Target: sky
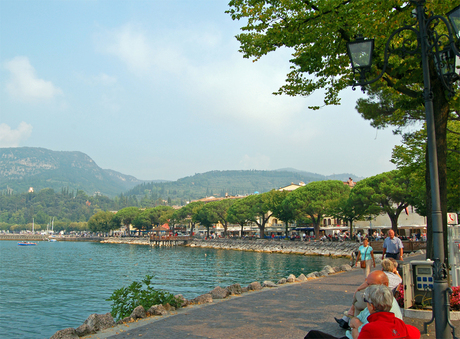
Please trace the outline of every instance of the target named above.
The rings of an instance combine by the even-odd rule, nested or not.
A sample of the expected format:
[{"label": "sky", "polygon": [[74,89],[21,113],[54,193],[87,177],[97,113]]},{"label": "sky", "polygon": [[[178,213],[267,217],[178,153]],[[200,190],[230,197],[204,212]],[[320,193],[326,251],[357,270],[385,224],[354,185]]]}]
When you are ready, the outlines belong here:
[{"label": "sky", "polygon": [[315,112],[307,107],[323,104],[322,92],[306,97],[276,96],[272,94],[284,84],[289,69],[290,50],[284,49],[274,52],[256,62],[242,57],[236,37],[245,22],[232,21],[226,12],[229,0],[52,0],[0,0],[0,147],[40,147],[58,151],[80,151],[91,157],[101,168],[114,170],[144,180],[172,180],[214,170],[272,170],[288,167],[324,175],[350,173],[359,177],[367,177],[394,169],[394,165],[390,163],[392,148],[402,140],[389,129],[376,130],[355,111],[356,100],[364,95],[361,91],[348,89],[341,93],[342,105],[325,107]]}]

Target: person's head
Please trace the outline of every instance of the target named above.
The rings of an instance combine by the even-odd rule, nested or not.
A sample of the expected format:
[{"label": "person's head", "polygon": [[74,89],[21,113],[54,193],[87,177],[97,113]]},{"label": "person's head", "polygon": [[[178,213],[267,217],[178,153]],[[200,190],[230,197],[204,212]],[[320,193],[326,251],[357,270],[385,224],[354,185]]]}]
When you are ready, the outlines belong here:
[{"label": "person's head", "polygon": [[370,285],[383,285],[387,286],[389,285],[389,281],[387,276],[384,272],[380,270],[376,270],[371,272],[366,279],[367,284]]},{"label": "person's head", "polygon": [[395,232],[392,230],[390,230],[388,234],[389,234],[390,238],[393,239],[395,235]]},{"label": "person's head", "polygon": [[371,315],[372,314],[378,312],[389,312],[391,309],[393,301],[393,295],[389,288],[383,285],[373,285],[368,287],[367,287],[364,293],[364,301],[367,302],[367,307]]},{"label": "person's head", "polygon": [[395,267],[394,266],[393,262],[389,259],[387,258],[383,260],[382,260],[381,264],[382,266],[382,270],[388,272],[393,272]]},{"label": "person's head", "polygon": [[397,269],[398,267],[398,262],[393,258],[388,258],[388,260],[390,260],[393,264],[394,268]]},{"label": "person's head", "polygon": [[369,242],[368,238],[364,238],[363,241],[363,246],[367,247],[369,243]]}]

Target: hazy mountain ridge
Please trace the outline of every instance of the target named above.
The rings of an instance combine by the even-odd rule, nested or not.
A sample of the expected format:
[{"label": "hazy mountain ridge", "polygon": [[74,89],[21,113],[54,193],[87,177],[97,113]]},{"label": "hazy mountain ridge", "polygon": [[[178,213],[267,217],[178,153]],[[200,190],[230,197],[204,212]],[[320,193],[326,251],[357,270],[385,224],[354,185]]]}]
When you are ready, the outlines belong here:
[{"label": "hazy mountain ridge", "polygon": [[63,188],[76,191],[83,190],[89,195],[97,193],[111,197],[122,193],[126,196],[133,195],[140,197],[147,196],[154,199],[176,199],[176,202],[198,199],[211,195],[218,196],[243,194],[260,193],[286,186],[292,183],[298,184],[302,182],[307,183],[314,181],[333,179],[345,181],[350,177],[356,181],[360,179],[350,174],[334,174],[329,176],[288,168],[271,171],[253,170],[241,170],[211,171],[181,178],[175,181],[154,180],[150,181],[140,180],[131,175],[127,175],[108,169],[102,169],[87,155],[81,152],[55,151],[42,148],[22,147],[18,148],[0,148],[0,191],[11,190],[17,193],[27,192],[30,186],[37,192],[44,188],[51,188],[58,192]]},{"label": "hazy mountain ridge", "polygon": [[31,186],[37,191],[48,187],[58,191],[63,187],[67,187],[71,190],[82,190],[89,194],[99,193],[103,195],[112,196],[117,195],[143,182],[135,177],[123,174],[115,171],[102,169],[87,155],[81,152],[53,151],[43,148],[22,147],[18,148],[0,148],[0,190],[11,189],[16,192],[26,192]]}]

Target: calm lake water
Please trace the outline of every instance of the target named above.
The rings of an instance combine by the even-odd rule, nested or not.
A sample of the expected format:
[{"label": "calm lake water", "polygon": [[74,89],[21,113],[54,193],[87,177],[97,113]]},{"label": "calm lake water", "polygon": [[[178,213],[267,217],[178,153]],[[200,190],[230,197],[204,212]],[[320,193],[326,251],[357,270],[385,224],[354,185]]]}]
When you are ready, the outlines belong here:
[{"label": "calm lake water", "polygon": [[105,301],[115,289],[128,285],[135,280],[140,281],[147,275],[154,275],[154,287],[164,289],[176,294],[181,293],[188,299],[210,291],[217,286],[225,287],[234,283],[240,283],[243,287],[254,281],[271,280],[275,282],[292,273],[298,275],[320,270],[326,265],[338,266],[350,260],[295,255],[232,251],[180,247],[166,248],[151,248],[147,246],[72,242],[38,242],[37,246],[18,246],[16,241],[0,241],[0,338],[48,338],[61,329],[80,326],[91,313],[106,313],[110,311],[110,302]]}]

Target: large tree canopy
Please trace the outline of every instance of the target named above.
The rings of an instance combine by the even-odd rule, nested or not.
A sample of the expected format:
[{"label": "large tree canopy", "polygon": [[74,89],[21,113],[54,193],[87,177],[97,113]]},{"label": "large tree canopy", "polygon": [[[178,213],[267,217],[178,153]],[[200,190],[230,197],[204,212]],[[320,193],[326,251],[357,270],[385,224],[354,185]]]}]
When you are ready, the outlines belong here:
[{"label": "large tree canopy", "polygon": [[[325,105],[336,105],[340,103],[339,92],[351,84],[352,72],[346,52],[346,43],[352,41],[359,34],[375,39],[372,70],[369,79],[374,78],[383,71],[385,47],[388,39],[395,30],[409,24],[417,31],[417,23],[411,12],[414,8],[412,1],[396,0],[377,1],[371,0],[293,0],[289,1],[271,0],[232,0],[229,4],[230,8],[227,12],[235,20],[247,19],[237,38],[240,43],[240,50],[246,58],[257,60],[268,53],[284,47],[292,48],[291,71],[287,76],[286,83],[277,93],[282,94],[307,96],[318,90],[325,90],[324,101]],[[371,97],[359,100],[357,108],[364,118],[370,120],[373,126],[380,128],[390,125],[399,128],[418,120],[424,120],[423,78],[420,53],[406,54],[391,53],[388,59],[388,65],[381,79],[366,88]],[[439,181],[444,233],[447,234],[446,210],[447,202],[446,137],[448,119],[460,120],[460,94],[458,89],[453,97],[448,97],[436,71],[432,56],[430,56],[430,77],[432,88],[436,142],[439,170]],[[427,15],[444,15],[459,4],[457,0],[433,0],[426,2]],[[390,41],[394,53],[403,46],[417,49],[417,38],[414,32],[405,31]],[[431,211],[429,172],[427,173],[427,209]],[[446,27],[442,23],[436,27],[439,33],[446,33]],[[428,234],[431,234],[431,213],[428,213]],[[428,240],[431,247],[431,236]]]},{"label": "large tree canopy", "polygon": [[316,237],[319,238],[320,234],[320,223],[324,216],[329,215],[333,215],[341,201],[348,196],[350,192],[350,188],[341,181],[335,180],[329,180],[325,181],[318,181],[310,183],[295,190],[288,195],[287,196],[282,203],[286,210],[291,210],[291,213],[296,216],[296,219],[304,219],[308,217],[313,221]]}]

